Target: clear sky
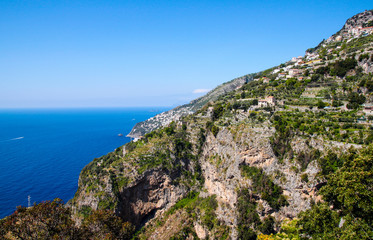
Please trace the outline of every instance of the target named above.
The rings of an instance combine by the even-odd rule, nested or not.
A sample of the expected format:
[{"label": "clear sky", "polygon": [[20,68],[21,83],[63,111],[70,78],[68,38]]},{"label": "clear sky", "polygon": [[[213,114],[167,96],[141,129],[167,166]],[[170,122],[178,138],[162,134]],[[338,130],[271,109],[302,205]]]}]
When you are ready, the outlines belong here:
[{"label": "clear sky", "polygon": [[200,0],[140,1],[112,0],[100,1],[60,0],[56,1],[40,0],[0,0],[0,108],[59,107],[115,107],[138,106],[173,106],[185,103],[203,94],[203,89],[211,89],[222,83],[246,74],[263,70],[289,60],[293,56],[303,55],[307,48],[316,46],[323,38],[327,38],[340,29],[348,18],[367,9],[373,9],[372,1],[324,1],[248,1],[206,1]]}]

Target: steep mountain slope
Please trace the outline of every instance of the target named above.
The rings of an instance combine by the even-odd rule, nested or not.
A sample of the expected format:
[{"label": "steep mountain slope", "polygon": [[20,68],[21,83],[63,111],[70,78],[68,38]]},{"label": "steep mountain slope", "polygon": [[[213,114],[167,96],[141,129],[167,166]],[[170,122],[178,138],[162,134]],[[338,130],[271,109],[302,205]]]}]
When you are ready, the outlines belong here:
[{"label": "steep mountain slope", "polygon": [[[147,134],[139,141],[130,143],[108,155],[95,160],[82,170],[79,182],[79,188],[72,202],[74,210],[82,217],[82,213],[97,209],[112,209],[118,216],[142,229],[138,236],[142,239],[196,238],[229,239],[250,239],[262,234],[276,233],[287,222],[308,209],[322,207],[313,203],[321,201],[320,188],[328,184],[328,179],[360,149],[373,142],[370,112],[360,105],[372,101],[373,34],[365,29],[357,34],[345,34],[346,29],[370,23],[373,17],[370,11],[349,19],[340,33],[344,37],[324,42],[301,58],[297,58],[279,66],[257,74],[250,75],[254,80],[239,78],[213,91],[205,97],[163,115],[164,119],[174,114],[179,120],[168,119],[169,124],[162,128],[156,124],[140,133],[148,132],[152,129],[158,129]],[[331,212],[343,219],[349,216]],[[310,220],[306,218],[301,224]]]},{"label": "steep mountain slope", "polygon": [[[138,122],[127,136],[134,138],[138,138],[160,127],[168,125],[171,122],[177,120],[186,115],[193,113],[198,110],[209,101],[214,101],[219,97],[240,87],[245,83],[252,80],[255,74],[251,74],[234,79],[232,81],[222,84],[205,95],[197,99],[192,101],[188,104],[177,107],[171,110],[157,115],[143,122]],[[373,15],[372,11],[366,11],[347,20],[344,26],[340,31],[329,38],[325,43],[323,42],[316,48],[308,49],[312,52],[316,50],[321,46],[326,46],[326,43],[341,41],[344,39],[351,41],[356,37],[369,33],[373,30],[371,28],[373,25]],[[308,53],[307,51],[306,59],[311,59],[316,56]]]},{"label": "steep mountain slope", "polygon": [[192,101],[188,104],[183,105],[157,115],[145,121],[137,123],[126,137],[138,138],[150,132],[159,128],[167,125],[173,121],[178,120],[182,117],[193,113],[198,110],[203,106],[210,101],[214,101],[219,97],[240,87],[247,82],[252,80],[255,74],[250,74],[232,80],[217,87],[209,92],[205,95],[199,98]]},{"label": "steep mountain slope", "polygon": [[[363,29],[357,33],[337,35],[343,37],[321,42],[316,48],[307,50],[306,55],[257,74],[250,75],[253,79],[236,86],[200,101],[201,105],[179,119],[146,134],[136,142],[131,142],[100,158],[95,159],[82,170],[77,192],[69,204],[74,214],[74,220],[83,226],[100,210],[112,211],[124,221],[131,222],[137,229],[135,239],[373,239],[373,234],[373,106],[373,30]],[[345,26],[367,26],[373,19],[371,10],[348,19]]]}]

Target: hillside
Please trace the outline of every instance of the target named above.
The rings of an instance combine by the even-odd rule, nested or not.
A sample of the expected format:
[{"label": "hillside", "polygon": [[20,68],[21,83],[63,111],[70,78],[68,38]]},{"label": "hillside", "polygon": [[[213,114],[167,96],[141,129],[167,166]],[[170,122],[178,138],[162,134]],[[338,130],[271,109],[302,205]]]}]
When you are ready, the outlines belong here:
[{"label": "hillside", "polygon": [[166,126],[173,121],[177,121],[182,117],[191,114],[195,112],[201,108],[207,103],[211,101],[215,101],[219,97],[236,89],[240,87],[244,84],[253,79],[254,74],[250,74],[232,80],[221,85],[212,90],[205,95],[199,98],[192,101],[188,104],[183,105],[177,107],[173,109],[159,114],[145,121],[137,123],[126,137],[139,138],[150,132],[162,127]]},{"label": "hillside", "polygon": [[[297,57],[278,66],[259,73],[236,79],[219,87],[203,97],[169,112],[134,128],[132,137],[143,136],[139,141],[129,143],[102,157],[95,159],[82,170],[79,180],[79,187],[74,197],[68,204],[73,216],[71,220],[79,226],[75,232],[84,231],[75,240],[95,230],[98,236],[108,236],[113,239],[209,239],[373,239],[373,26],[373,10],[355,15],[349,19],[340,31],[321,43],[317,47],[308,49],[304,57]],[[9,239],[17,235],[17,229],[29,219],[26,211],[33,212],[34,207],[11,216],[0,223]],[[74,226],[68,220],[65,226]]]}]

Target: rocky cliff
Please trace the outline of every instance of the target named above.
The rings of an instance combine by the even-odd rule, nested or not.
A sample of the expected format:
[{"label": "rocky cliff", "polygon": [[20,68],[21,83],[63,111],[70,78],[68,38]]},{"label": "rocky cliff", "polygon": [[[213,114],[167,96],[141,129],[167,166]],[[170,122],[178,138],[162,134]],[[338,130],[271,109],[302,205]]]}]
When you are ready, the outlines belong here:
[{"label": "rocky cliff", "polygon": [[367,10],[354,16],[348,19],[345,24],[341,30],[342,32],[346,32],[346,34],[350,30],[354,28],[361,28],[372,27],[373,25],[373,11],[371,10]]},{"label": "rocky cliff", "polygon": [[[82,170],[79,180],[79,188],[71,204],[77,219],[83,219],[96,209],[110,209],[123,219],[134,224],[138,228],[137,239],[255,239],[259,236],[289,234],[297,239],[301,236],[306,238],[332,236],[345,237],[354,231],[349,228],[356,220],[362,226],[370,221],[363,217],[355,218],[362,210],[357,209],[355,215],[345,212],[343,204],[334,199],[329,182],[339,176],[352,176],[339,174],[350,166],[357,153],[373,143],[372,114],[362,104],[369,104],[373,94],[372,66],[373,62],[373,34],[350,37],[343,40],[326,42],[312,52],[313,60],[286,63],[263,72],[236,79],[213,90],[204,97],[138,124],[129,135],[133,137],[145,136],[136,142],[131,142],[109,154],[93,161]],[[344,27],[369,24],[371,17],[371,10],[349,19]],[[334,221],[327,230],[308,230],[311,219],[322,211],[326,217],[311,221],[317,222]],[[324,208],[324,201],[332,204]],[[321,192],[326,196],[323,201]]]},{"label": "rocky cliff", "polygon": [[336,33],[329,37],[326,41],[324,39],[317,47],[308,49],[312,51],[319,49],[326,46],[332,42],[349,42],[356,38],[360,37],[364,35],[372,33],[373,29],[370,27],[373,27],[373,10],[367,10],[363,12],[355,15],[347,20],[341,29]]}]

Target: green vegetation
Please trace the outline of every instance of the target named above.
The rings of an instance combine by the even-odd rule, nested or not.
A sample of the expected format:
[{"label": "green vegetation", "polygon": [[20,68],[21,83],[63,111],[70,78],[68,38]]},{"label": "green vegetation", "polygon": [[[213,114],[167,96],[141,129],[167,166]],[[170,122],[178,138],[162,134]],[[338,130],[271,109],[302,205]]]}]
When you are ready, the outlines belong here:
[{"label": "green vegetation", "polygon": [[317,159],[319,159],[321,154],[319,150],[317,149],[313,149],[313,148],[309,146],[308,149],[309,147],[308,151],[302,151],[297,154],[296,159],[300,166],[302,171],[303,171],[307,168],[308,164]]},{"label": "green vegetation", "polygon": [[246,189],[241,189],[238,193],[237,209],[238,213],[238,239],[257,239],[257,230],[264,234],[271,234],[275,232],[274,229],[275,222],[273,217],[269,216],[261,221],[258,214],[256,210],[257,204],[255,198],[255,196]]},{"label": "green vegetation", "polygon": [[224,107],[220,104],[216,104],[218,105],[214,106],[212,116],[212,120],[214,121],[218,119],[222,116],[224,112]]},{"label": "green vegetation", "polygon": [[361,54],[358,59],[359,63],[360,62],[362,61],[370,58],[370,56],[367,52],[366,54]]},{"label": "green vegetation", "polygon": [[363,23],[363,26],[362,24],[363,28],[368,27],[372,27],[373,25],[373,20],[370,21],[366,23]]},{"label": "green vegetation", "polygon": [[192,239],[198,239],[198,237],[194,230],[195,229],[191,226],[187,226],[170,238],[169,240],[182,240],[186,239],[191,236],[194,238]]},{"label": "green vegetation", "polygon": [[211,230],[215,227],[219,226],[221,224],[216,217],[215,211],[217,207],[216,195],[206,198],[200,198],[197,193],[191,192],[187,197],[181,200],[172,208],[166,214],[166,215],[171,213],[178,209],[185,209],[189,213],[192,218],[197,218],[196,212],[200,214],[199,216],[202,224]]},{"label": "green vegetation", "polygon": [[253,228],[256,228],[260,223],[260,219],[258,214],[256,211],[256,202],[253,198],[253,197],[247,189],[242,189],[238,194],[237,206],[238,216],[238,235],[239,239],[256,239],[257,235]]},{"label": "green vegetation", "polygon": [[345,45],[347,45],[347,53],[353,53],[361,50],[366,48],[367,46],[367,44],[371,43],[373,40],[373,35],[371,34],[367,36],[354,39]]},{"label": "green vegetation", "polygon": [[321,190],[321,192],[327,202],[333,206],[333,210],[326,204],[318,204],[313,206],[312,209],[306,211],[300,215],[300,220],[298,224],[301,230],[301,233],[305,233],[315,239],[324,239],[328,238],[335,239],[371,239],[373,236],[373,229],[371,228],[373,220],[373,195],[372,191],[373,177],[373,146],[372,145],[362,150],[359,155],[350,155],[351,157],[345,159],[343,166],[328,176],[328,182]]},{"label": "green vegetation", "polygon": [[358,109],[362,103],[363,104],[366,100],[366,99],[364,95],[356,93],[357,92],[353,92],[349,94],[349,103],[347,104],[347,108],[350,109]]},{"label": "green vegetation", "polygon": [[280,230],[277,234],[273,235],[274,234],[268,235],[262,234],[258,236],[258,240],[279,240],[288,239],[295,240],[299,240],[301,239],[299,231],[299,227],[297,225],[299,220],[295,219],[290,221],[289,220],[285,220],[281,225],[281,229]]},{"label": "green vegetation", "polygon": [[183,216],[183,224],[182,229],[169,239],[184,239],[193,236],[195,239],[197,235],[195,232],[193,222],[197,222],[210,231],[210,236],[214,239],[229,239],[229,235],[230,229],[219,220],[217,219],[215,211],[216,211],[218,204],[215,195],[205,198],[200,197],[198,192],[193,191],[188,193],[186,197],[180,200],[172,207],[161,216],[152,226],[146,229],[142,229],[137,233],[138,239],[147,239],[146,234],[150,234],[155,228],[163,226],[173,215],[179,216]]},{"label": "green vegetation", "polygon": [[111,211],[92,211],[91,209],[85,208],[87,216],[80,227],[77,226],[73,218],[71,218],[71,213],[69,208],[63,205],[63,202],[58,198],[51,202],[49,201],[36,204],[30,208],[20,207],[11,215],[5,218],[0,220],[0,236],[4,239],[69,239],[75,240],[84,239],[131,239],[134,232],[134,228],[129,222],[124,222]]},{"label": "green vegetation", "polygon": [[[286,80],[277,79],[279,80],[272,79],[269,83],[264,83],[261,81],[252,81],[244,85],[241,90],[245,92],[245,98],[263,98],[267,96],[274,96],[279,99],[286,98],[299,98],[303,92],[307,83],[306,81],[299,81],[294,78],[290,78]],[[250,105],[255,105],[253,101]],[[230,93],[233,94],[235,93]]]},{"label": "green vegetation", "polygon": [[262,169],[254,168],[256,167],[252,167],[245,165],[243,165],[240,167],[242,175],[251,179],[252,180],[253,194],[260,194],[261,198],[267,201],[271,207],[277,210],[281,207],[288,205],[286,198],[282,194],[282,188],[277,185],[264,173]]},{"label": "green vegetation", "polygon": [[342,156],[338,156],[337,153],[330,151],[324,156],[323,157],[318,159],[318,163],[321,169],[319,173],[320,175],[326,177],[330,175],[328,174],[334,173],[341,167],[342,167],[347,158],[353,158],[356,154],[352,148],[349,153],[344,153],[340,155]]},{"label": "green vegetation", "polygon": [[352,157],[346,158],[343,164],[343,166],[329,176],[327,185],[320,190],[326,201],[333,205],[335,209],[339,209],[341,214],[346,215],[350,214],[355,218],[363,219],[369,225],[373,224],[373,155],[373,145],[369,145],[369,147],[362,149],[357,155],[353,154]]},{"label": "green vegetation", "polygon": [[199,194],[198,192],[192,191],[193,192],[189,192],[187,196],[179,201],[166,212],[166,215],[171,215],[177,210],[185,208],[186,206],[190,206],[190,205],[194,204],[195,201],[197,201]]},{"label": "green vegetation", "polygon": [[281,162],[284,157],[291,158],[293,157],[293,152],[291,146],[291,141],[294,133],[285,118],[281,115],[276,115],[273,117],[273,121],[275,126],[276,132],[273,138],[271,138],[271,143],[273,150],[275,154],[279,159]]},{"label": "green vegetation", "polygon": [[[181,167],[180,162],[186,159],[191,160],[195,159],[195,156],[191,153],[192,147],[191,143],[187,139],[186,126],[182,125],[181,127],[177,128],[174,122],[166,127],[146,135],[144,139],[138,141],[137,145],[145,147],[142,152],[141,149],[135,153],[138,155],[129,155],[128,158],[136,159],[136,164],[139,166],[138,171],[140,174],[147,170],[152,168],[161,167],[169,171],[173,171],[178,169]],[[152,151],[149,151],[148,145],[153,146]],[[141,152],[140,154],[137,153]]]},{"label": "green vegetation", "polygon": [[330,207],[326,204],[320,204],[313,206],[313,208],[304,212],[299,216],[300,220],[297,225],[301,227],[300,233],[306,233],[312,236],[317,239],[322,239],[326,237],[333,237],[329,235],[330,230],[337,228],[339,221],[338,214],[330,209]]},{"label": "green vegetation", "polygon": [[308,183],[307,182],[309,181],[308,176],[308,175],[309,174],[305,173],[301,175],[301,178],[302,182]]},{"label": "green vegetation", "polygon": [[335,76],[344,77],[348,71],[354,69],[357,65],[357,61],[353,58],[348,58],[344,60],[337,61],[333,64],[330,67],[330,75]]},{"label": "green vegetation", "polygon": [[[331,111],[321,111],[317,112],[309,111],[302,112],[296,111],[287,111],[282,112],[278,111],[271,120],[276,128],[276,132],[272,140],[272,146],[275,153],[281,160],[286,155],[290,160],[293,156],[290,143],[293,137],[296,135],[304,137],[311,137],[314,135],[318,135],[323,137],[328,140],[351,143],[362,144],[367,144],[371,143],[372,129],[366,125],[357,123],[361,115],[357,115],[356,111],[345,112]],[[317,152],[313,158],[313,159],[317,158]]]},{"label": "green vegetation", "polygon": [[[308,210],[299,215],[299,220],[283,223],[280,232],[274,235],[263,235],[258,239],[281,239],[285,238],[294,239],[373,239],[373,233],[372,225],[373,221],[373,156],[373,145],[369,145],[358,152],[352,151],[339,159],[334,153],[328,153],[328,165],[336,167],[328,170],[325,174],[328,180],[325,186],[322,187],[320,191],[323,197],[326,202],[315,204]],[[342,167],[337,166],[342,164]],[[323,171],[327,169],[323,168]]]},{"label": "green vegetation", "polygon": [[[133,239],[146,239],[168,221],[180,220],[181,224],[168,237],[173,240],[198,238],[194,228],[195,223],[202,225],[213,239],[229,239],[231,229],[217,218],[218,201],[215,195],[203,199],[200,193],[205,179],[201,167],[205,159],[218,170],[219,178],[229,173],[229,161],[234,158],[220,153],[206,151],[212,141],[224,147],[233,144],[232,148],[247,153],[252,146],[244,138],[253,132],[274,133],[270,139],[272,149],[280,164],[287,164],[291,174],[300,178],[303,186],[321,188],[319,194],[323,195],[324,202],[315,204],[311,198],[311,208],[290,221],[279,223],[265,211],[269,209],[259,203],[265,200],[277,215],[282,207],[289,205],[281,187],[273,182],[285,183],[287,175],[280,168],[272,172],[276,179],[267,175],[262,169],[245,165],[240,166],[241,175],[246,178],[237,185],[237,230],[239,239],[372,239],[373,209],[372,181],[373,137],[372,116],[366,116],[361,105],[373,99],[373,74],[366,74],[361,65],[373,62],[370,45],[373,41],[373,35],[347,40],[321,43],[315,48],[307,50],[320,55],[318,60],[303,59],[307,64],[299,65],[289,62],[253,75],[255,81],[248,81],[250,76],[245,76],[246,84],[206,104],[198,111],[166,126],[147,134],[136,142],[131,142],[102,157],[95,159],[82,170],[78,192],[72,201],[73,205],[88,195],[97,201],[99,211],[95,211],[89,206],[81,206],[76,216],[83,221],[79,229],[70,217],[70,212],[57,201],[27,209],[22,207],[13,215],[0,222],[0,233],[12,239],[22,238],[20,232],[25,231],[29,234],[37,233],[46,238],[83,239],[129,239],[133,233],[133,226],[118,219],[113,213],[125,188],[151,171],[161,171],[170,177],[172,185],[184,187],[189,193],[163,214],[148,222],[146,227],[142,228]],[[342,152],[337,146],[346,143],[353,144],[359,150],[352,148],[347,152]],[[267,102],[270,96],[274,96],[278,103]],[[241,188],[245,182],[252,183],[248,188]],[[219,202],[221,209],[232,207]],[[315,177],[314,170],[316,165],[320,170]],[[231,138],[224,139],[226,133],[232,133]],[[45,217],[52,225],[42,222]],[[274,232],[281,226],[280,232]]]}]

